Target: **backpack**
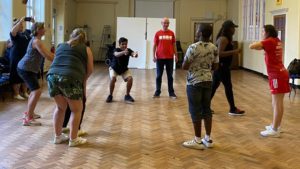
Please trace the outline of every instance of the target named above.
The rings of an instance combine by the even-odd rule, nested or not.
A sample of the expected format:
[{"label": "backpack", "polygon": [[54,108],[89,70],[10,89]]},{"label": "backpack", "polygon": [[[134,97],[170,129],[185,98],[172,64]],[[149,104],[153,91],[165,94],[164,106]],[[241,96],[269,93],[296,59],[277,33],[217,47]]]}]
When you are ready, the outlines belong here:
[{"label": "backpack", "polygon": [[295,59],[291,61],[291,62],[288,66],[288,68],[287,68],[290,75],[294,74],[292,75],[296,74],[300,75],[300,59],[296,59],[295,57]]},{"label": "backpack", "polygon": [[113,42],[113,44],[109,45],[107,45],[108,49],[106,55],[105,62],[109,67],[111,64],[112,60],[114,56],[114,54],[115,44],[117,43]]}]

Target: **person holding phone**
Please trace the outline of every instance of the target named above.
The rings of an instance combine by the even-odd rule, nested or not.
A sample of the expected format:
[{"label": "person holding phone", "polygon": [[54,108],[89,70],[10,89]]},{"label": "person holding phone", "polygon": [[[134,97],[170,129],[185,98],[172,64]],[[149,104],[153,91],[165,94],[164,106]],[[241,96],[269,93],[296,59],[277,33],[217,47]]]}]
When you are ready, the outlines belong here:
[{"label": "person holding phone", "polygon": [[[9,57],[10,59],[10,82],[12,85],[13,91],[13,95],[14,99],[21,100],[25,100],[25,98],[28,98],[27,89],[27,88],[24,82],[17,72],[17,66],[19,62],[23,57],[25,55],[28,44],[31,39],[31,30],[26,29],[25,31],[24,28],[23,24],[26,20],[31,22],[34,23],[34,19],[30,17],[22,17],[21,19],[17,19],[17,18],[13,19],[13,26],[10,33],[10,38],[13,45],[11,49]],[[39,118],[40,116],[35,114],[34,118]]]}]

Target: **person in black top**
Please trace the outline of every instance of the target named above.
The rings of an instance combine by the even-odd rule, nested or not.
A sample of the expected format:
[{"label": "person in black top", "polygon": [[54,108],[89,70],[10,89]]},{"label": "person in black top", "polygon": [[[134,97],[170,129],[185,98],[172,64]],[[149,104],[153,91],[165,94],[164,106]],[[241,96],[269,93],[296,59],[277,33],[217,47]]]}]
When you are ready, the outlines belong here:
[{"label": "person in black top", "polygon": [[232,60],[233,55],[240,53],[240,49],[233,49],[232,40],[232,38],[235,32],[235,28],[239,25],[235,25],[232,20],[228,20],[223,23],[221,28],[217,36],[217,44],[219,56],[219,69],[215,70],[213,74],[212,93],[211,97],[212,99],[214,95],[221,82],[223,83],[225,89],[225,93],[230,106],[229,115],[243,115],[245,111],[239,109],[235,106],[233,93],[232,89],[231,76],[230,67]]},{"label": "person in black top", "polygon": [[129,40],[123,37],[122,36],[119,40],[119,48],[114,49],[114,56],[111,63],[109,68],[110,82],[110,93],[106,100],[107,103],[112,102],[114,89],[116,80],[117,80],[117,76],[122,76],[123,80],[128,83],[127,84],[127,89],[126,94],[124,98],[125,102],[130,103],[134,102],[134,100],[130,95],[130,91],[132,86],[133,80],[130,70],[128,69],[129,57],[131,56],[136,58],[138,57],[138,53],[133,51],[129,48],[127,48],[128,41]]},{"label": "person in black top", "polygon": [[[13,90],[14,94],[14,98],[20,100],[24,100],[29,97],[27,93],[27,88],[24,82],[17,72],[17,66],[20,60],[22,59],[26,52],[28,44],[31,39],[31,31],[26,29],[24,32],[24,29],[23,24],[25,20],[25,16],[20,19],[14,19],[13,22],[13,27],[10,33],[10,38],[13,44],[13,45],[10,52],[10,82],[12,85]],[[20,86],[23,93],[22,92],[20,96]],[[34,22],[34,19],[32,18],[31,22]]]}]

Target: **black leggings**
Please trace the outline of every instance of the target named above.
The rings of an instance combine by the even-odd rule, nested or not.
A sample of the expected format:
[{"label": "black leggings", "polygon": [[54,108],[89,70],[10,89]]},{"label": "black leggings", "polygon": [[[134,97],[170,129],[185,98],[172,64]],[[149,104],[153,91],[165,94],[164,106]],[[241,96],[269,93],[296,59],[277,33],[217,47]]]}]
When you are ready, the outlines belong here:
[{"label": "black leggings", "polygon": [[223,83],[225,89],[225,93],[227,98],[227,100],[230,106],[230,111],[235,111],[236,109],[234,101],[234,98],[232,88],[231,75],[230,68],[226,66],[227,67],[224,67],[220,66],[218,70],[214,71],[213,75],[212,90],[211,97],[212,99],[214,95],[221,82]]},{"label": "black leggings", "polygon": [[[68,124],[70,118],[71,112],[70,107],[68,106],[65,113],[65,116],[63,124],[63,128],[66,128]],[[79,126],[79,130],[81,129],[81,125],[85,110],[86,104],[86,98],[84,95],[82,100],[83,104],[83,108],[80,121]]]}]

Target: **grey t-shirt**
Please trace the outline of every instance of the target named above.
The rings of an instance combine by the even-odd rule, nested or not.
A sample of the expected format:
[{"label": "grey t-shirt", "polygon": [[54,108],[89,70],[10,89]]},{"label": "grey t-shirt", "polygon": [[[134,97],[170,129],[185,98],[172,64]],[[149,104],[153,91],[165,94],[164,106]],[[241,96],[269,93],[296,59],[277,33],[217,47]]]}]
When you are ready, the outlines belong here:
[{"label": "grey t-shirt", "polygon": [[17,67],[22,70],[31,72],[38,73],[40,70],[43,60],[43,56],[39,53],[37,49],[32,48],[32,46],[33,40],[36,38],[32,38],[29,43],[27,49],[27,50],[24,56],[19,62]]}]

